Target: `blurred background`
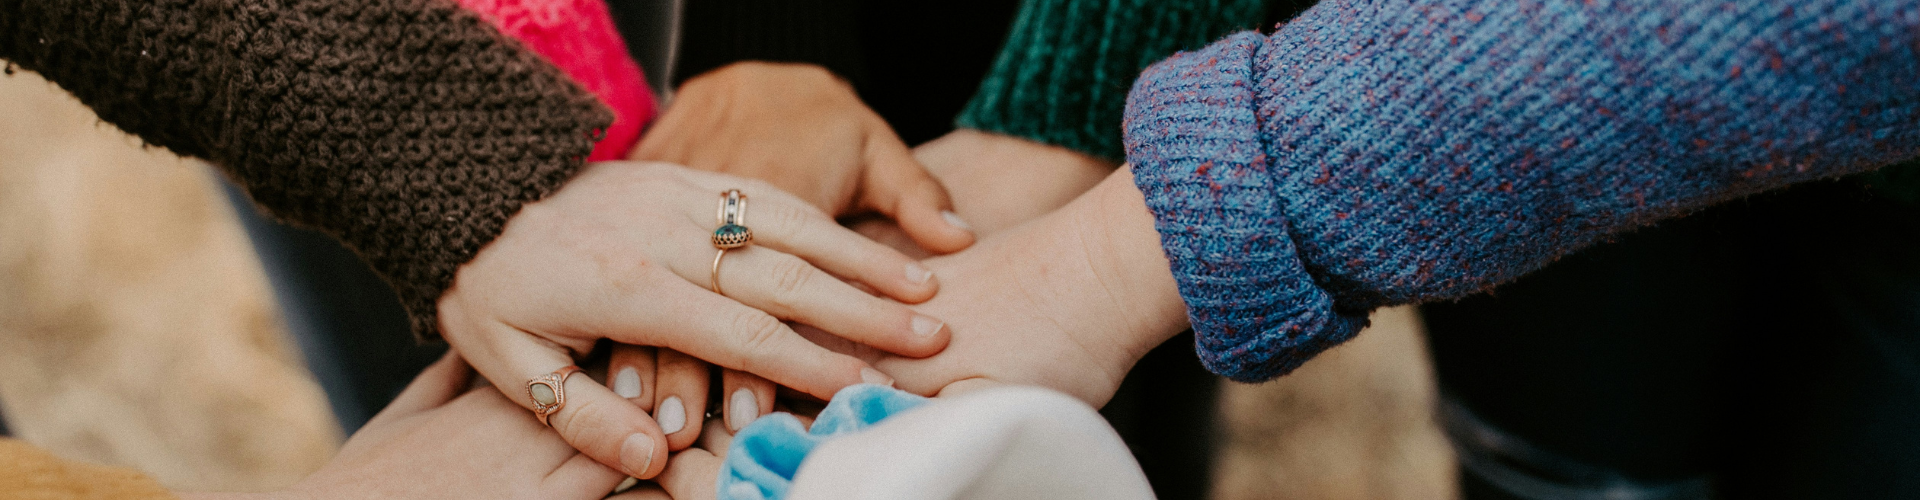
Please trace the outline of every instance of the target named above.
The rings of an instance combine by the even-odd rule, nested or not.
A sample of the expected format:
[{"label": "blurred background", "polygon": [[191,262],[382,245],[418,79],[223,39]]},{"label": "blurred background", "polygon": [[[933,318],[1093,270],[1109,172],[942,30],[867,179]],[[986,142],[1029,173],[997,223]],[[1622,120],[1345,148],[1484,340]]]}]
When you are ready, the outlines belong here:
[{"label": "blurred background", "polygon": [[[307,260],[306,269],[338,264],[338,253],[305,253],[303,235],[262,236],[279,230],[236,206],[213,168],[142,144],[99,120],[68,94],[27,71],[0,78],[0,416],[5,432],[69,458],[139,468],[174,489],[260,491],[289,484],[325,463],[349,430],[391,397],[392,387],[351,387],[359,371],[397,368],[365,367],[314,373],[307,366],[351,348],[378,350],[400,360],[430,359],[432,348],[415,348],[404,332],[369,332],[378,342],[304,346],[290,330],[385,324],[398,307],[376,294],[316,299],[295,297],[289,309],[277,304],[290,293],[284,271],[271,279],[261,261]],[[1255,385],[1219,381],[1216,395],[1194,399],[1197,408],[1168,408],[1169,402],[1121,396],[1113,404],[1130,414],[1189,409],[1207,415],[1201,429],[1154,429],[1154,421],[1115,416],[1116,426],[1135,435],[1162,432],[1203,436],[1212,452],[1195,477],[1175,478],[1181,489],[1159,491],[1166,498],[1272,499],[1453,498],[1458,487],[1453,454],[1435,421],[1435,386],[1420,321],[1409,307],[1376,312],[1373,327],[1282,380]],[[1190,344],[1162,349],[1192,358]],[[365,281],[364,273],[334,278]]]}]

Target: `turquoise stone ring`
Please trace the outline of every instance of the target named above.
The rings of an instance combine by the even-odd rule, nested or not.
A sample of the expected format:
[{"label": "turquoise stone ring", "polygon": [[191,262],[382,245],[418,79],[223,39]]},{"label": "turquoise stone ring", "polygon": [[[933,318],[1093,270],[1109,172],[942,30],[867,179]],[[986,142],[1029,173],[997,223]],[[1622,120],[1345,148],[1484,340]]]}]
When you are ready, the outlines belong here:
[{"label": "turquoise stone ring", "polygon": [[725,224],[716,229],[712,235],[712,242],[715,247],[722,249],[730,249],[743,247],[752,241],[752,231],[745,226],[737,224]]}]

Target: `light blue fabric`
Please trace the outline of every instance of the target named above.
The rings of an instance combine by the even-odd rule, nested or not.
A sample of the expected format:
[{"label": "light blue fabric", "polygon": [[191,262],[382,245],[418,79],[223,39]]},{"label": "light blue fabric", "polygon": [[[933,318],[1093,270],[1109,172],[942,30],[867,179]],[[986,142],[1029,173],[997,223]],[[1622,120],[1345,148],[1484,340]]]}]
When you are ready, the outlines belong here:
[{"label": "light blue fabric", "polygon": [[846,388],[838,392],[816,419],[810,431],[789,413],[775,413],[758,419],[736,434],[730,445],[717,479],[716,490],[718,500],[776,500],[785,498],[794,477],[805,458],[821,443],[838,435],[860,432],[891,416],[913,409],[927,402],[926,398],[885,386],[862,384]]}]

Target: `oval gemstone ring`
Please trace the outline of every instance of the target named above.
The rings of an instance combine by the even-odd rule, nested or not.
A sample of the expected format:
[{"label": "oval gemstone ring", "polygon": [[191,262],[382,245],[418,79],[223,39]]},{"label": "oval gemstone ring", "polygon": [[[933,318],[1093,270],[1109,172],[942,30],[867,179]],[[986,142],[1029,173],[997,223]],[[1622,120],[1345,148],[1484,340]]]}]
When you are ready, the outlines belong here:
[{"label": "oval gemstone ring", "polygon": [[736,189],[729,189],[721,194],[717,215],[720,225],[711,236],[713,245],[720,249],[731,249],[745,246],[752,241],[752,232],[744,223],[748,196]]}]

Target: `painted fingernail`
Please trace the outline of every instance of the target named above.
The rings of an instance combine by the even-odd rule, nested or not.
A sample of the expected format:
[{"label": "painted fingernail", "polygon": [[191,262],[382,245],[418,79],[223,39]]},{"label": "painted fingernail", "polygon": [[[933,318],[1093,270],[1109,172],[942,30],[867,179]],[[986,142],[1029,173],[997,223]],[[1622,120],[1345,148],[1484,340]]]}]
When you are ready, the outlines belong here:
[{"label": "painted fingernail", "polygon": [[892,378],[870,367],[863,367],[860,372],[862,380],[865,383],[892,387],[894,383]]},{"label": "painted fingernail", "polygon": [[737,432],[759,417],[759,410],[757,402],[751,390],[743,388],[735,391],[730,398],[730,402],[727,409],[729,426],[732,431]]},{"label": "painted fingernail", "polygon": [[620,397],[630,399],[640,397],[642,390],[640,379],[636,369],[629,366],[619,370],[614,380],[613,387],[614,392]]},{"label": "painted fingernail", "polygon": [[684,405],[678,396],[671,396],[662,401],[655,413],[655,417],[663,432],[670,435],[678,432],[684,428],[687,418]]},{"label": "painted fingernail", "polygon": [[929,337],[938,333],[944,326],[944,322],[927,316],[915,314],[911,320],[911,328],[916,335],[923,337]]},{"label": "painted fingernail", "polygon": [[971,231],[972,229],[970,225],[953,212],[949,211],[942,211],[941,214],[944,219],[950,224],[961,229]]},{"label": "painted fingernail", "polygon": [[622,445],[621,452],[621,463],[629,470],[625,471],[628,475],[637,477],[644,474],[650,467],[653,456],[655,442],[643,433],[635,433],[626,438]]},{"label": "painted fingernail", "polygon": [[923,284],[932,278],[933,274],[932,270],[916,262],[909,262],[905,268],[905,275],[909,282],[916,285]]}]

